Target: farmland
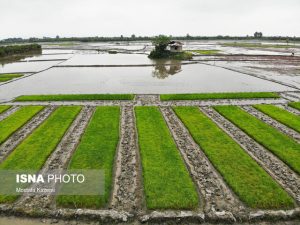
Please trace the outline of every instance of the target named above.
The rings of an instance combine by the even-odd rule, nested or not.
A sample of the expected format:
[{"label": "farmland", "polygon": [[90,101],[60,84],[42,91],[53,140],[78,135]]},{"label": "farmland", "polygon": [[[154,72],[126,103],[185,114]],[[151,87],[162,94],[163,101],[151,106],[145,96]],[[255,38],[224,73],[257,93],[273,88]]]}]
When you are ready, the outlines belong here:
[{"label": "farmland", "polygon": [[[78,207],[84,211],[91,209],[101,213],[108,209],[106,217],[111,219],[110,210],[119,210],[123,207],[133,209],[140,208],[151,222],[153,211],[159,211],[161,219],[178,210],[182,210],[197,218],[195,210],[207,214],[212,213],[212,204],[220,210],[230,210],[235,217],[247,215],[256,210],[262,210],[268,217],[268,210],[293,211],[299,203],[296,196],[300,195],[298,187],[299,164],[299,143],[275,128],[243,110],[240,105],[246,100],[253,102],[253,107],[298,132],[298,115],[294,112],[288,111],[294,104],[281,103],[279,107],[274,105],[283,100],[277,93],[223,94],[199,94],[190,96],[164,95],[154,101],[146,95],[124,95],[126,100],[114,100],[116,96],[77,95],[20,97],[8,104],[1,106],[1,138],[2,144],[42,112],[50,107],[48,103],[55,103],[55,107],[48,116],[11,151],[7,152],[0,164],[0,170],[11,169],[32,169],[37,171],[50,166],[47,162],[56,155],[66,169],[96,169],[105,171],[104,193],[100,195],[59,195],[54,198],[49,198],[47,208],[57,207],[72,214]],[[221,119],[229,122],[260,147],[264,154],[270,155],[278,161],[278,168],[288,171],[289,176],[278,177],[274,168],[267,165],[264,160],[254,157],[245,146],[241,144],[240,136],[232,137],[229,128],[220,124]],[[229,193],[234,193],[228,202],[236,202],[230,206],[210,199],[220,199],[218,192],[209,192],[209,185],[200,184],[198,174],[205,178],[209,174],[219,174],[211,181]],[[167,112],[173,112],[173,117],[180,121],[192,143],[206,157],[200,159],[200,155],[190,155],[187,149],[184,153],[181,148],[193,149],[189,144],[185,146],[181,144],[174,132],[180,135],[178,124],[169,121]],[[82,133],[71,133],[81,120],[76,119],[84,110],[90,114]],[[71,153],[65,156],[60,153],[69,135],[76,137],[77,142],[74,146],[74,150],[66,150]],[[1,203],[12,204],[25,197],[21,195],[0,195]],[[199,170],[198,160],[202,160],[210,165],[205,168],[207,175]],[[235,106],[217,105],[222,101],[226,101],[226,98],[234,99]],[[123,157],[131,158],[133,167],[122,163]],[[210,106],[189,105],[195,100],[200,104],[209,102]],[[264,105],[256,104],[257,101],[273,101],[273,104]],[[39,204],[39,198],[33,198],[26,204]],[[36,213],[47,213],[46,208],[35,208]],[[29,105],[31,101],[39,103],[35,106]],[[213,218],[220,218],[219,214],[213,214]],[[177,103],[185,103],[185,106],[176,106]],[[100,98],[108,100],[93,101]],[[133,127],[129,129],[129,120]],[[129,141],[129,136],[136,139]],[[133,199],[127,202],[128,196]],[[121,122],[127,116],[126,122]],[[77,101],[82,104],[76,106]],[[244,210],[237,210],[240,206]]]}]

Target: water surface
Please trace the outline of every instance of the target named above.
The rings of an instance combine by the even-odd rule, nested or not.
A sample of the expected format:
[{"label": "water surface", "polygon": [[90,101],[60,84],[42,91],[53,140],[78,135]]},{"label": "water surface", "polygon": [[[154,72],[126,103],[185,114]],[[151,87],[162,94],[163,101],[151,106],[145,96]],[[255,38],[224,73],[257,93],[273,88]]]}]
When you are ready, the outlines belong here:
[{"label": "water surface", "polygon": [[175,69],[171,66],[166,66],[162,69],[162,65],[157,66],[139,67],[131,67],[81,68],[52,68],[48,70],[20,80],[0,86],[0,100],[7,100],[21,95],[40,94],[68,94],[101,93],[120,93],[151,94],[174,93],[196,93],[219,92],[236,92],[281,91],[294,90],[282,85],[225,69],[202,64],[185,65],[175,64]]}]

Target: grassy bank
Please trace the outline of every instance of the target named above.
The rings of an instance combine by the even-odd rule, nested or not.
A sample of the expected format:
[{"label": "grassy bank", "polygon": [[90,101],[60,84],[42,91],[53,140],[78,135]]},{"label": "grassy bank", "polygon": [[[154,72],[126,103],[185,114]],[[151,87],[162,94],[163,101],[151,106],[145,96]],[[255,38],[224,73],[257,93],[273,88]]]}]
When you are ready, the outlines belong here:
[{"label": "grassy bank", "polygon": [[71,207],[77,207],[98,208],[103,207],[108,203],[111,191],[112,191],[112,174],[115,154],[119,139],[119,131],[120,109],[119,107],[97,107],[97,108],[84,134],[78,147],[73,155],[70,163],[68,169],[85,169],[104,170],[105,176],[105,194],[102,196],[58,196],[57,201],[59,205]]},{"label": "grassy bank", "polygon": [[[55,110],[46,121],[45,121],[31,134],[0,164],[0,170],[32,170],[36,171],[40,170],[47,159],[56,147],[67,130],[79,112],[82,107],[76,106],[62,106]],[[0,195],[0,203],[7,202],[11,202],[15,200],[18,196],[6,195]]]},{"label": "grassy bank", "polygon": [[42,109],[45,107],[39,106],[25,106],[23,107],[22,107],[14,113],[0,122],[0,144],[1,144],[12,134],[20,128]]},{"label": "grassy bank", "polygon": [[5,82],[11,80],[15,78],[18,78],[23,76],[23,74],[0,74],[0,82]]},{"label": "grassy bank", "polygon": [[134,96],[133,94],[60,94],[58,95],[25,95],[17,97],[14,101],[72,101],[91,100],[133,100]]},{"label": "grassy bank", "polygon": [[146,202],[148,209],[192,209],[198,207],[198,198],[196,190],[188,171],[184,163],[165,122],[158,108],[154,107],[136,107],[135,110],[136,116],[140,151],[141,155],[143,174],[143,179]]},{"label": "grassy bank", "polygon": [[242,149],[237,143],[206,116],[196,107],[175,107],[174,109],[176,113],[191,133],[194,139],[205,153],[209,159],[220,173],[221,173],[225,180],[244,203],[252,208],[272,209],[287,208],[293,206],[293,201],[289,195]]},{"label": "grassy bank", "polygon": [[12,106],[4,105],[0,105],[0,114],[4,112],[10,108]]},{"label": "grassy bank", "polygon": [[292,102],[288,103],[288,105],[296,109],[300,110],[300,102]]},{"label": "grassy bank", "polygon": [[296,115],[278,107],[273,105],[255,105],[254,107],[264,113],[283,124],[291,128],[300,133],[300,116]]},{"label": "grassy bank", "polygon": [[284,162],[288,165],[295,171],[300,175],[300,144],[271,126],[265,123],[236,106],[215,106],[214,108],[222,115],[228,119],[237,126],[239,127],[251,137],[255,140],[280,158]]},{"label": "grassy bank", "polygon": [[280,97],[277,93],[269,92],[238,92],[234,93],[209,93],[189,94],[161,94],[159,98],[163,101],[174,100],[199,100],[220,99],[241,99],[262,98],[280,98]]}]

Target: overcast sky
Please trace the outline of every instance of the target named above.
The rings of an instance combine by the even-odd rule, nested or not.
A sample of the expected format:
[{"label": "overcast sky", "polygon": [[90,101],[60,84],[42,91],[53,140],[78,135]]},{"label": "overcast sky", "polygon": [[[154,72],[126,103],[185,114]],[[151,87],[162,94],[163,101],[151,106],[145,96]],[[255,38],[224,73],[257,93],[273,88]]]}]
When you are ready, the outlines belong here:
[{"label": "overcast sky", "polygon": [[11,37],[21,37],[66,36],[117,36],[122,35],[127,36],[132,34],[139,35],[155,35],[159,34],[176,35],[210,35],[252,35],[256,31],[262,31],[264,35],[300,36],[300,0],[147,0],[42,0],[0,0],[0,39]]}]

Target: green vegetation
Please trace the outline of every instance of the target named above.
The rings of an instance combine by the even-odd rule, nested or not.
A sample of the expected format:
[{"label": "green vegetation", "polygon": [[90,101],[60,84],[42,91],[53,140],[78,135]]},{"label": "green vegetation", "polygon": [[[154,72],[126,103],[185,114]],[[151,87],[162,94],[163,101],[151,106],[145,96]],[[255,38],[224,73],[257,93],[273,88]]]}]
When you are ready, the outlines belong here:
[{"label": "green vegetation", "polygon": [[9,56],[17,54],[21,54],[38,51],[41,51],[41,46],[37,44],[30,44],[28,45],[14,45],[4,46],[0,46],[0,58],[3,57]]},{"label": "green vegetation", "polygon": [[105,178],[105,192],[104,196],[67,196],[62,195],[57,198],[57,203],[64,206],[79,207],[97,208],[105,206],[109,200],[112,187],[112,177],[114,160],[115,154],[119,139],[119,123],[120,107],[109,107],[97,107],[97,108],[85,132],[77,149],[73,155],[68,169],[91,169],[104,170]]},{"label": "green vegetation", "polygon": [[5,82],[11,80],[11,78],[4,78],[0,77],[0,83],[3,82]]},{"label": "green vegetation", "polygon": [[220,50],[213,49],[215,50],[189,50],[189,52],[196,53],[203,55],[215,55],[220,53]]},{"label": "green vegetation", "polygon": [[273,127],[265,123],[236,106],[215,106],[214,108],[222,115],[228,119],[237,126],[239,127],[251,137],[259,143],[279,157],[280,159],[288,165],[295,171],[300,175],[300,144],[291,138],[284,134],[279,131]]},{"label": "green vegetation", "polygon": [[288,105],[296,109],[300,110],[300,102],[292,102],[288,103]]},{"label": "green vegetation", "polygon": [[15,78],[21,77],[24,75],[22,74],[0,74],[0,82],[5,82],[11,80]]},{"label": "green vegetation", "polygon": [[197,207],[198,203],[198,199],[197,192],[188,171],[174,142],[166,124],[158,108],[154,107],[136,107],[135,110],[137,121],[137,125],[139,140],[139,144],[141,155],[143,174],[143,179],[147,208],[150,209],[192,209]]},{"label": "green vegetation", "polygon": [[280,98],[280,97],[277,93],[267,92],[248,92],[250,93],[245,92],[237,93],[239,92],[235,93],[209,93],[189,94],[164,94],[160,95],[160,99],[163,101],[174,100],[199,100],[220,99],[241,99],[260,98]]},{"label": "green vegetation", "polygon": [[254,107],[259,110],[276,120],[291,128],[300,133],[300,116],[296,115],[278,107],[273,105],[255,105]]},{"label": "green vegetation", "polygon": [[[51,114],[49,118],[45,121],[30,135],[0,164],[0,170],[20,170],[24,169],[37,171],[41,169],[46,160],[52,152],[56,147],[67,130],[81,109],[81,107],[77,106],[63,106],[58,108]],[[13,195],[0,195],[0,203],[7,202],[12,202],[19,196]]]},{"label": "green vegetation", "polygon": [[14,101],[69,101],[88,100],[133,100],[134,96],[133,94],[64,94],[58,95],[25,95],[17,97]]},{"label": "green vegetation", "polygon": [[229,47],[235,47],[252,48],[294,48],[298,46],[292,45],[280,44],[276,45],[272,44],[253,43],[245,43],[239,42],[236,42],[232,43],[223,43],[222,46]]},{"label": "green vegetation", "polygon": [[293,200],[262,168],[228,135],[206,116],[196,107],[176,107],[173,109],[189,130],[194,139],[204,152],[229,185],[245,204],[253,208],[270,209],[289,208],[293,206]]},{"label": "green vegetation", "polygon": [[188,60],[192,59],[193,55],[192,53],[187,51],[182,51],[184,52],[173,53],[171,52],[169,57],[170,59],[181,60]]},{"label": "green vegetation", "polygon": [[10,108],[12,106],[4,105],[0,105],[0,114],[4,112]]},{"label": "green vegetation", "polygon": [[0,144],[1,144],[12,134],[20,128],[42,109],[45,107],[39,106],[24,106],[8,117],[1,121],[0,122]]}]

